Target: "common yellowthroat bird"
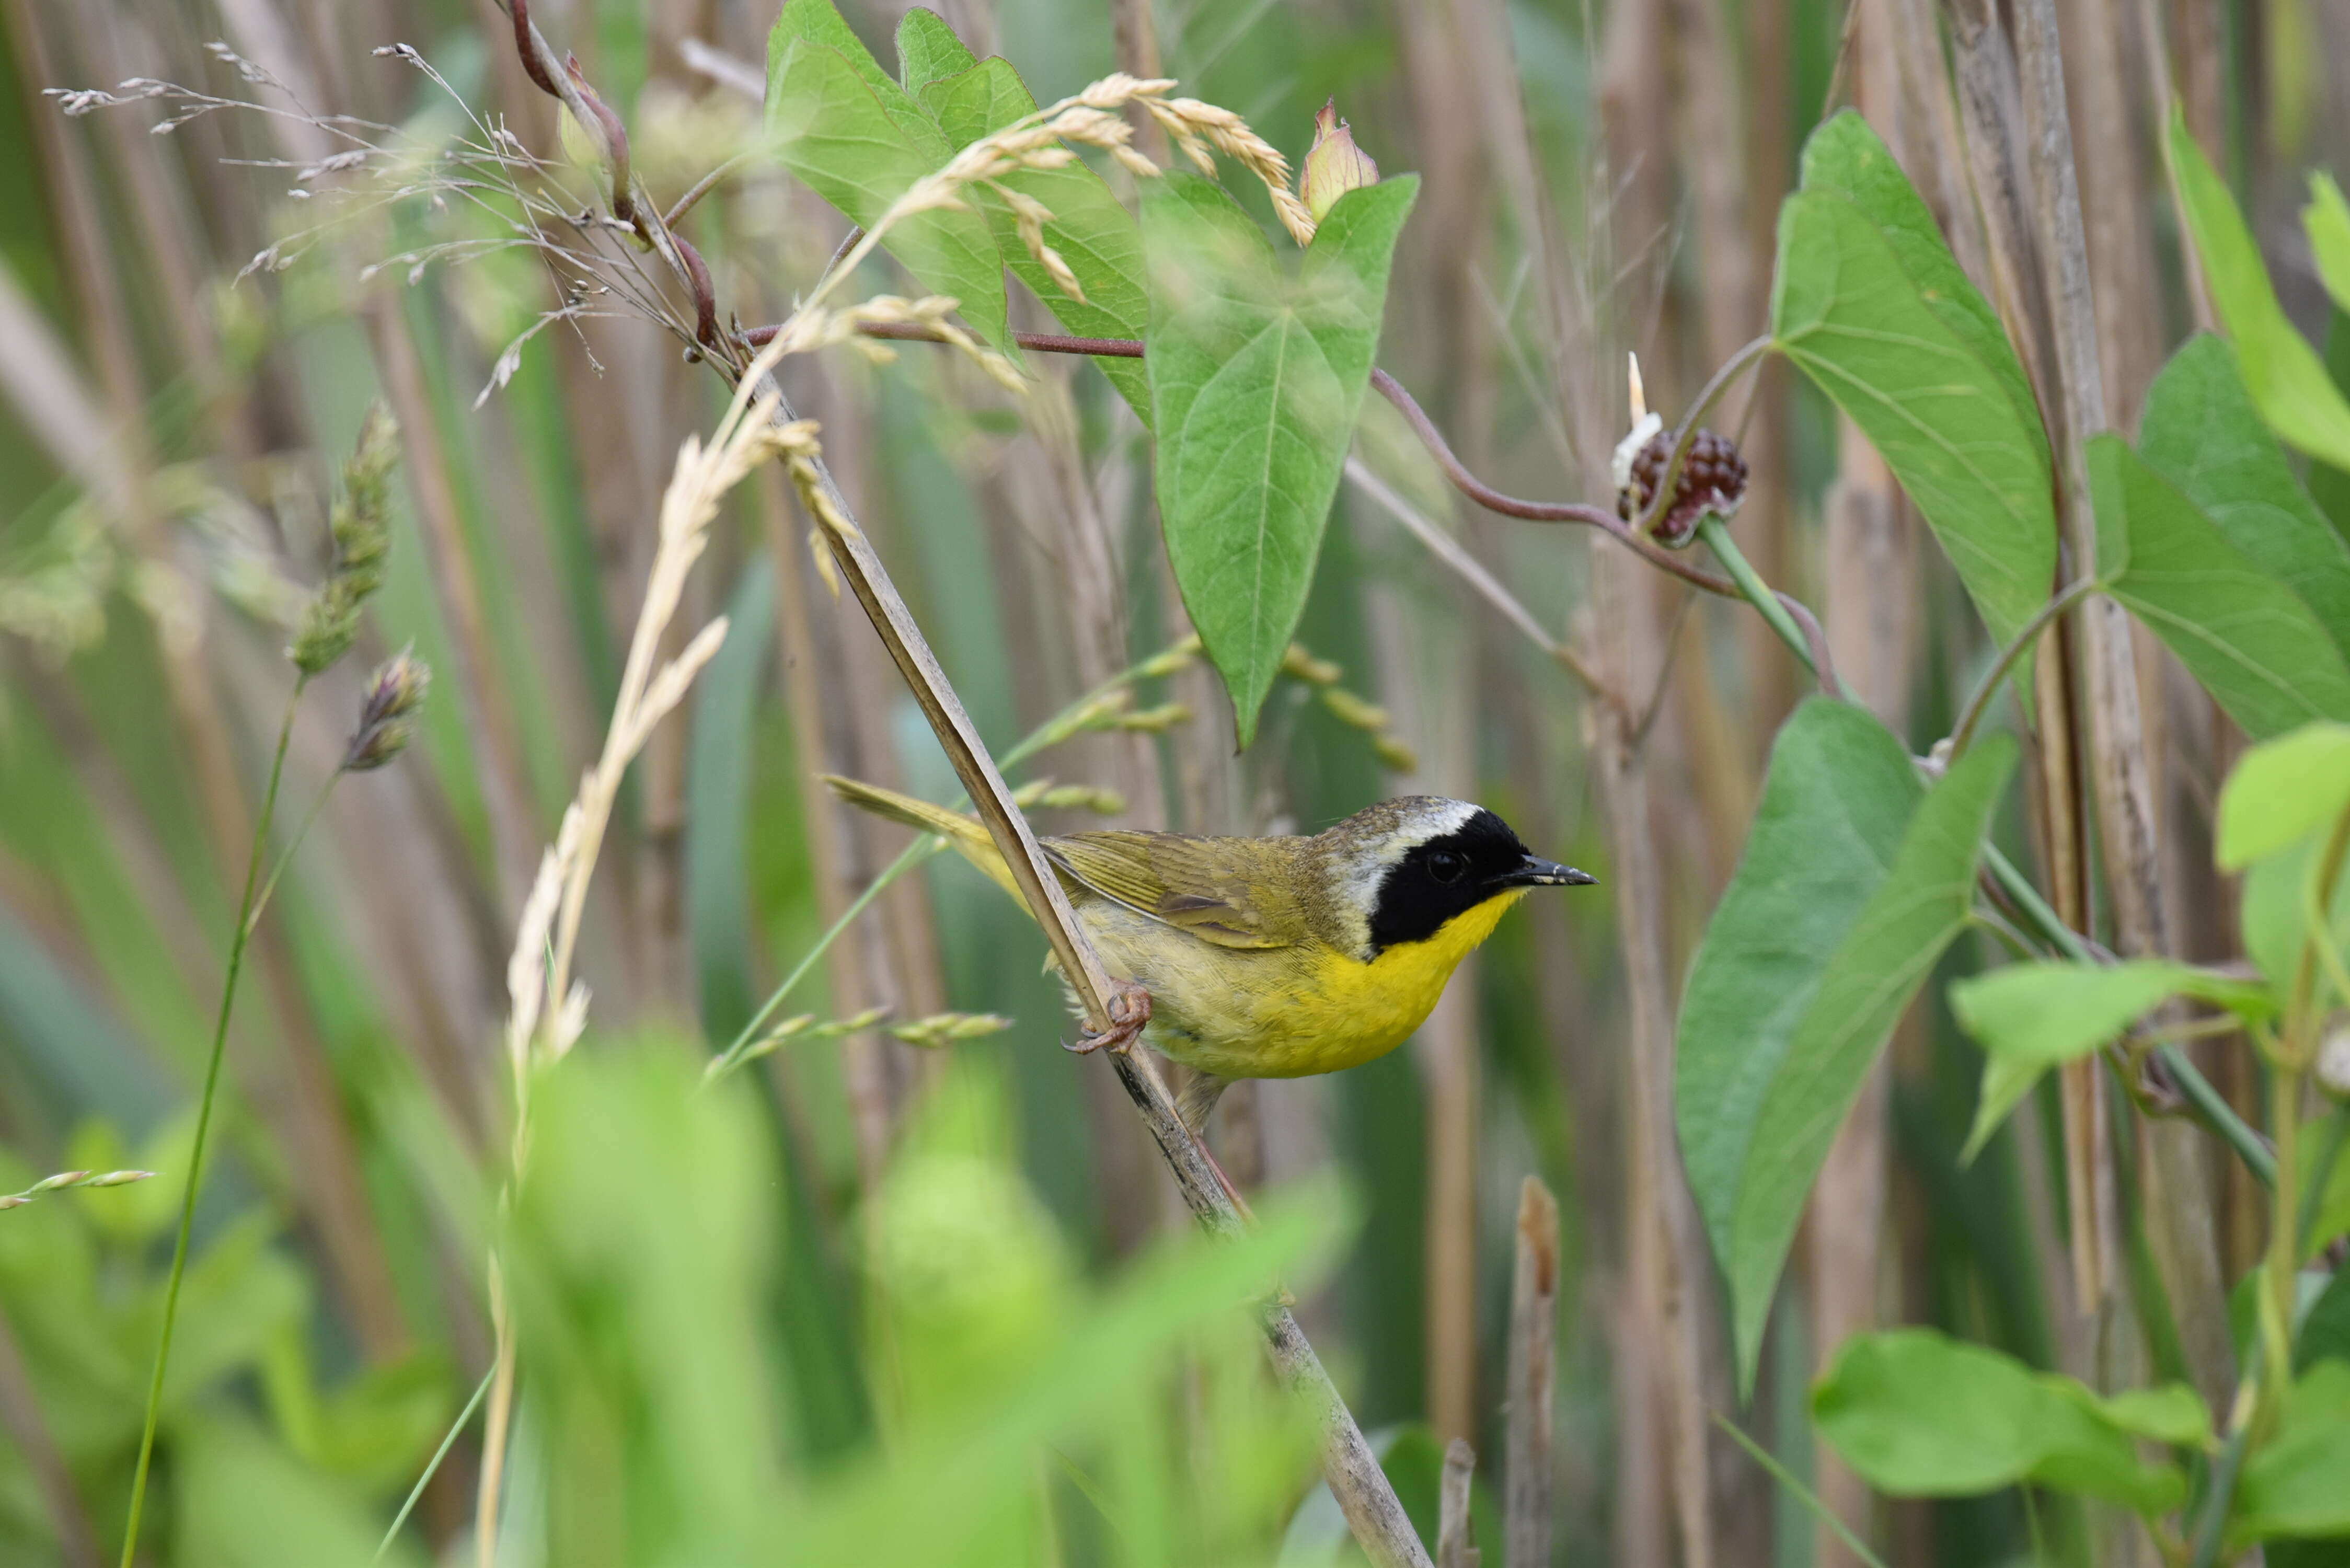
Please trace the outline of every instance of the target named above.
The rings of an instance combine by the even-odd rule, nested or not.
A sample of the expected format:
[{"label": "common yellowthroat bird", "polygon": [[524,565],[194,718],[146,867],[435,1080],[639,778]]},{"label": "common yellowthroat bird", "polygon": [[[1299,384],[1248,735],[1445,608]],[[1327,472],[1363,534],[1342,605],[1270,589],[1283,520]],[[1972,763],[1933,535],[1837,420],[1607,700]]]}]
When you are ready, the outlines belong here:
[{"label": "common yellowthroat bird", "polygon": [[[1217,837],[1142,831],[1094,831],[1041,839],[1081,924],[1110,973],[1141,988],[1113,1008],[1115,1028],[1072,1049],[1122,1048],[1135,1037],[1197,1073],[1179,1106],[1196,1132],[1230,1079],[1319,1075],[1369,1062],[1398,1046],[1426,1019],[1461,961],[1491,934],[1506,910],[1533,887],[1594,885],[1592,875],[1534,856],[1498,815],[1466,801],[1411,795],[1374,805],[1313,836]],[[1015,880],[983,825],[962,814],[854,780],[827,777],[837,794],[865,810],[945,837],[962,857],[1019,898]]]}]

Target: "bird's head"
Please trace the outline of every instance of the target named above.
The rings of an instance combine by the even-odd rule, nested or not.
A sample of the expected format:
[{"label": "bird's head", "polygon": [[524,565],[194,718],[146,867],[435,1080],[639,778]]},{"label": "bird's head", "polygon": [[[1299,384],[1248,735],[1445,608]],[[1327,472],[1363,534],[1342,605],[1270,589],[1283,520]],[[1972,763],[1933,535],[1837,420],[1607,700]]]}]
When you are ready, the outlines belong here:
[{"label": "bird's head", "polygon": [[1583,871],[1533,855],[1497,814],[1471,803],[1435,796],[1406,796],[1372,805],[1328,829],[1318,837],[1331,900],[1340,918],[1360,940],[1359,951],[1366,962],[1393,946],[1429,940],[1457,918],[1498,898],[1513,899],[1534,887],[1592,885],[1597,879]]}]

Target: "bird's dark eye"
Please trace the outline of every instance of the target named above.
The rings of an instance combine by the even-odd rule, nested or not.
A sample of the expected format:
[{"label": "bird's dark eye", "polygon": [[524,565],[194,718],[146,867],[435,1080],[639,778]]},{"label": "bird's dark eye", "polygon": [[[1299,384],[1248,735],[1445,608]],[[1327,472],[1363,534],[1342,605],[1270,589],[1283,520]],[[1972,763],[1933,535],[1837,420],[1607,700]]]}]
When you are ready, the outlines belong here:
[{"label": "bird's dark eye", "polygon": [[1429,856],[1427,863],[1430,873],[1433,879],[1441,884],[1449,884],[1457,881],[1462,874],[1464,864],[1461,856],[1448,850],[1436,850]]}]

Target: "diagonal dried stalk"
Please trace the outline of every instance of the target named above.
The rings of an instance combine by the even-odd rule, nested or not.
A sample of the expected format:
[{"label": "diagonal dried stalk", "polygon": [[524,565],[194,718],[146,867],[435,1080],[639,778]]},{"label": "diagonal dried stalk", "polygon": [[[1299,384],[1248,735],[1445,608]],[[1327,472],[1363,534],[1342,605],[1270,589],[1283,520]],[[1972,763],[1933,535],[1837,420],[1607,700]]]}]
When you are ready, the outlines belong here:
[{"label": "diagonal dried stalk", "polygon": [[[1092,1030],[1106,1031],[1112,1023],[1107,1004],[1115,986],[1076,919],[1066,897],[983,743],[863,530],[856,523],[818,454],[793,452],[784,459],[804,505],[817,521],[836,569],[868,613],[1012,871]],[[1268,1304],[1263,1317],[1277,1370],[1292,1391],[1306,1400],[1320,1426],[1326,1478],[1356,1534],[1377,1564],[1427,1564],[1426,1553],[1350,1414],[1285,1305]],[[1233,1233],[1243,1222],[1200,1143],[1185,1127],[1164,1084],[1144,1055],[1110,1053],[1111,1064],[1172,1171],[1187,1204],[1204,1227],[1219,1234]],[[777,414],[790,417],[778,394]]]}]

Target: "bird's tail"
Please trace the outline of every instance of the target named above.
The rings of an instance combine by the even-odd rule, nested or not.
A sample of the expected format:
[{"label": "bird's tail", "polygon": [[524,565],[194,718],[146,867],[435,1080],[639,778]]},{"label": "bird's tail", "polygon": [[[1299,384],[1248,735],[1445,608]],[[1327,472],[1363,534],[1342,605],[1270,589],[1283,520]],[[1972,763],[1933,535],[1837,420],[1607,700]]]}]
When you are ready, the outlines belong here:
[{"label": "bird's tail", "polygon": [[959,854],[1018,899],[1022,897],[1007,865],[984,826],[972,817],[906,794],[842,776],[827,774],[824,781],[839,798],[868,812],[917,829],[943,836]]}]

